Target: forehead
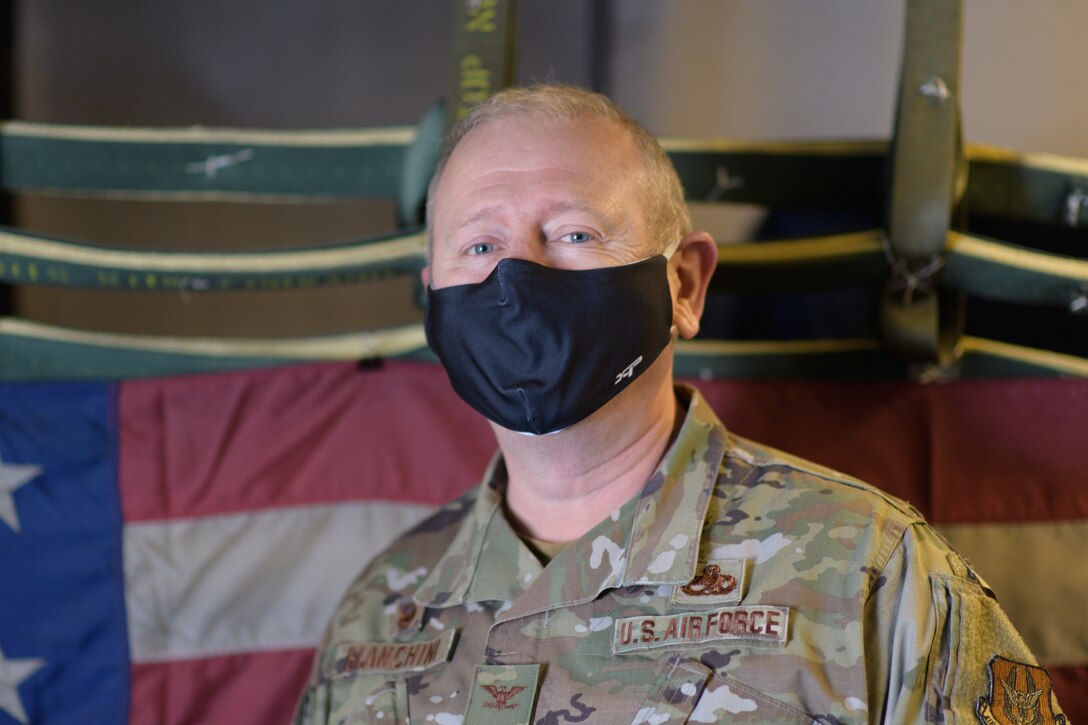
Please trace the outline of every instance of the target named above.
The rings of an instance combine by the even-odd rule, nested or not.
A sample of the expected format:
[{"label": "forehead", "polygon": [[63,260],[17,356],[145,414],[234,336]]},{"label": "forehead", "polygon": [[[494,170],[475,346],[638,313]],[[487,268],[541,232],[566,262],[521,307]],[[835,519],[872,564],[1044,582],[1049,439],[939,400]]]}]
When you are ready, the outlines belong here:
[{"label": "forehead", "polygon": [[464,163],[467,157],[478,158],[489,150],[497,155],[512,149],[529,152],[544,151],[560,157],[568,154],[589,155],[600,161],[614,161],[618,163],[634,160],[635,147],[630,133],[617,122],[606,118],[584,117],[554,119],[533,115],[516,113],[512,115],[486,121],[473,129],[463,137],[451,156],[449,166]]},{"label": "forehead", "polygon": [[436,221],[460,208],[507,196],[515,197],[553,193],[577,196],[588,202],[598,199],[607,201],[637,191],[642,179],[640,158],[631,134],[616,122],[607,119],[587,118],[556,120],[517,115],[489,121],[473,129],[460,141],[448,160],[435,192]]}]

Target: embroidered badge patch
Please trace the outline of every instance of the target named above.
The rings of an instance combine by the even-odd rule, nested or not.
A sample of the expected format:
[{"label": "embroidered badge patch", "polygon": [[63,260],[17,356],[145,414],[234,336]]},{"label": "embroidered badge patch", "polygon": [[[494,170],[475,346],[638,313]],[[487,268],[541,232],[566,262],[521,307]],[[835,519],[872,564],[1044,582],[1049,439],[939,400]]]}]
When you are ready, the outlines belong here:
[{"label": "embroidered badge patch", "polygon": [[975,711],[983,725],[1063,725],[1067,722],[1064,715],[1055,715],[1051,705],[1052,682],[1048,672],[1043,668],[1014,661],[995,655],[988,663],[990,687],[989,698],[979,697]]},{"label": "embroidered badge patch", "polygon": [[689,584],[675,587],[671,599],[672,603],[697,604],[724,604],[740,602],[747,584],[747,561],[743,559],[732,559],[728,560],[711,560],[703,561],[697,575]]},{"label": "embroidered badge patch", "polygon": [[423,611],[423,607],[418,607],[411,599],[399,601],[396,608],[396,617],[393,627],[393,637],[398,638],[413,635],[419,630]]},{"label": "embroidered badge patch", "polygon": [[532,718],[537,692],[537,686],[541,665],[481,665],[476,667],[474,680],[467,707],[464,722],[482,725],[530,725]]},{"label": "embroidered badge patch", "polygon": [[711,611],[691,612],[662,616],[631,617],[617,620],[613,631],[612,654],[620,654],[662,647],[698,644],[719,640],[745,640],[776,645],[784,644],[787,640],[789,609],[775,606],[745,606],[725,608]]},{"label": "embroidered badge patch", "polygon": [[410,671],[424,670],[446,662],[452,651],[457,630],[452,630],[435,639],[407,643],[385,642],[362,642],[341,644],[337,648],[327,676],[331,679],[336,679],[353,676],[360,673]]}]

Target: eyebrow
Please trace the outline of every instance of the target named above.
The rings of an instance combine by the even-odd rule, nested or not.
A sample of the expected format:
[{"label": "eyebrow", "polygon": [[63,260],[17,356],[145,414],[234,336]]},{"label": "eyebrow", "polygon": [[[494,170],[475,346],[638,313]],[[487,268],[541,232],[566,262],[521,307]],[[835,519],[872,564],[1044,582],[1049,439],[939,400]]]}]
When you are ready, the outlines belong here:
[{"label": "eyebrow", "polygon": [[453,224],[453,230],[456,231],[479,222],[488,220],[493,217],[499,215],[497,214],[501,209],[501,205],[497,204],[493,204],[477,210],[466,217],[461,218],[457,222]]},{"label": "eyebrow", "polygon": [[[574,202],[559,201],[549,205],[544,210],[545,214],[552,215],[574,212],[590,216],[594,222],[600,223],[608,227],[614,226],[613,220],[609,214],[596,206]],[[479,209],[456,222],[453,226],[454,231],[459,230],[476,223],[489,220],[502,214],[504,204],[492,204]]]}]

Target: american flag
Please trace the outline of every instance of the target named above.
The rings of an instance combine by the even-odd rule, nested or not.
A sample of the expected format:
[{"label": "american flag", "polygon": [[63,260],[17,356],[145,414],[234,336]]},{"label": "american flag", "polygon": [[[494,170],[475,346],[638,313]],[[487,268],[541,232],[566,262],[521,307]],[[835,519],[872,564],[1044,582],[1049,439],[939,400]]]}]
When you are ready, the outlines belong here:
[{"label": "american flag", "polygon": [[[248,372],[101,383],[0,384],[0,723],[288,723],[324,625],[344,589],[371,556],[401,530],[477,482],[496,444],[486,423],[454,396],[440,367],[425,363],[391,362],[365,370],[349,364],[317,364]],[[696,381],[731,430],[868,480],[918,505],[975,562],[1055,679],[1055,691],[1072,721],[1088,716],[1088,614],[1088,380],[965,381],[952,384]]]}]

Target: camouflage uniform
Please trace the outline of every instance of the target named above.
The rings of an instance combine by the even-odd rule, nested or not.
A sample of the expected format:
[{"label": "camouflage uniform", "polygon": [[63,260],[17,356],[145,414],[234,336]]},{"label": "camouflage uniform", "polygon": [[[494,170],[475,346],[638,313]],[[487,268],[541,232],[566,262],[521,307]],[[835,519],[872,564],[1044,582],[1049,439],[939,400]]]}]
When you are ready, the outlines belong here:
[{"label": "camouflage uniform", "polygon": [[1045,671],[1039,668],[983,583],[910,506],[861,482],[728,434],[697,391],[678,390],[689,411],[677,439],[644,490],[543,567],[504,519],[501,502],[506,476],[501,457],[492,462],[483,485],[437,512],[378,557],[351,586],[330,625],[297,714],[297,723],[425,723],[474,725],[592,723],[1011,722],[1018,706],[1061,722]]}]

